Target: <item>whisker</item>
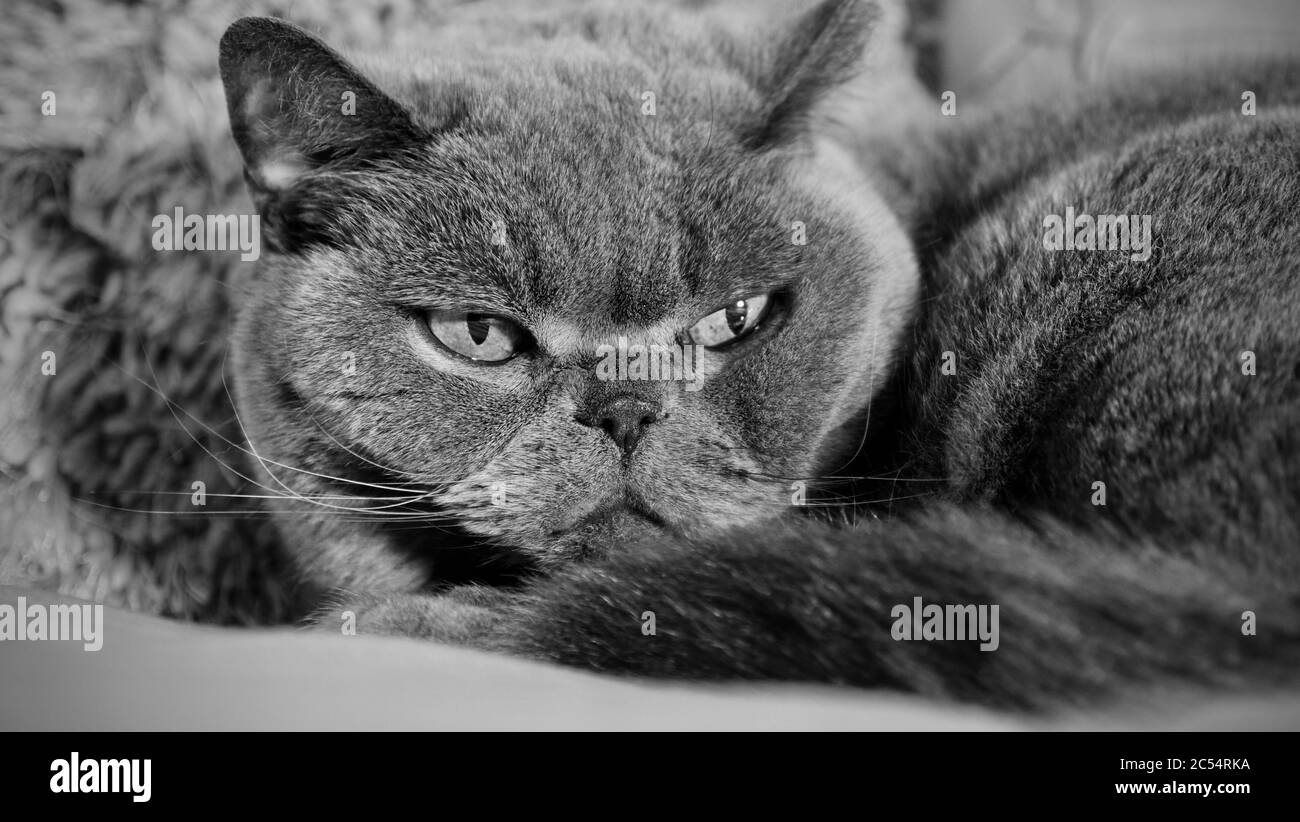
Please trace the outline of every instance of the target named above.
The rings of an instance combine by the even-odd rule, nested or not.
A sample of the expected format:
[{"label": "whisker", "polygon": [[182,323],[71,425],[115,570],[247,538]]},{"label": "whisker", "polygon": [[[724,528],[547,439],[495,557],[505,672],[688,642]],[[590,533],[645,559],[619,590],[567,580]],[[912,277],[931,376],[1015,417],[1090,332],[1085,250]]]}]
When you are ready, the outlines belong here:
[{"label": "whisker", "polygon": [[874,386],[876,353],[879,327],[879,323],[872,323],[872,341],[871,350],[867,362],[872,363],[867,396],[867,405],[865,419],[863,424],[862,435],[853,456],[840,465],[836,470],[840,470],[856,461],[867,441],[874,398]]},{"label": "whisker", "polygon": [[227,516],[253,519],[276,517],[300,517],[317,519],[324,516],[347,522],[365,522],[369,523],[395,521],[435,523],[445,521],[457,521],[453,515],[415,512],[390,512],[378,515],[359,515],[347,516],[345,512],[365,510],[342,508],[336,511],[322,511],[302,509],[284,509],[256,508],[232,510],[224,509],[183,510],[179,511],[137,508],[107,504],[84,498],[78,498],[78,502],[97,508],[125,513],[183,517]]},{"label": "whisker", "polygon": [[[248,482],[273,493],[278,493],[272,488],[248,476],[219,458],[192,434],[186,425],[177,415],[178,410],[200,427],[230,447],[256,459],[265,467],[267,462],[288,470],[328,480],[386,491],[402,493],[403,488],[364,482],[343,477],[336,477],[285,464],[259,456],[253,451],[228,438],[166,395],[161,389],[143,380],[120,366],[116,367],[163,399],[173,417],[181,428],[206,454],[227,470]],[[239,416],[225,379],[225,361],[223,357],[222,370],[222,381],[234,415],[234,420],[247,440],[247,433]],[[159,382],[151,361],[146,354],[145,361],[155,382]],[[285,487],[290,494],[297,493]]]},{"label": "whisker", "polygon": [[[293,497],[325,507],[341,507],[309,500],[283,482],[269,467],[266,460],[259,454],[238,413],[238,408],[230,391],[226,377],[226,363],[227,357],[223,355],[220,372],[222,385],[235,416],[235,420],[248,447],[248,451],[272,479]],[[277,466],[299,471],[319,478],[345,482],[364,487],[371,487],[387,491],[399,491],[403,489],[390,488],[343,478],[331,477],[304,469],[299,469],[270,460]],[[428,491],[424,496],[432,495],[434,491]],[[267,488],[265,490],[273,491],[273,489]]]},{"label": "whisker", "polygon": [[[329,499],[350,500],[374,502],[397,500],[408,502],[418,501],[423,495],[410,495],[394,497],[379,497],[364,495],[321,494],[306,495],[312,499]],[[211,498],[256,499],[284,499],[289,498],[282,494],[241,494],[210,492],[205,491],[204,496]],[[119,492],[125,494],[142,494],[192,496],[193,492],[185,491],[126,490]],[[353,510],[367,510],[365,509],[349,509]]]},{"label": "whisker", "polygon": [[383,465],[355,451],[344,444],[333,434],[323,426],[312,412],[308,403],[304,402],[301,408],[321,432],[327,436],[336,445],[354,457],[386,473],[406,476],[418,479],[423,479],[419,474]]}]

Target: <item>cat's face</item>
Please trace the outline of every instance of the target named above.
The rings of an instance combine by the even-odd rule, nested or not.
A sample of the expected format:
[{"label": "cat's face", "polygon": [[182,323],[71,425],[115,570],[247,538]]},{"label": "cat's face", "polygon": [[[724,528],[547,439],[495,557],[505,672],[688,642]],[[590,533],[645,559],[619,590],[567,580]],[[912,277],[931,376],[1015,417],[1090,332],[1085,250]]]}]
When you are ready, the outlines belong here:
[{"label": "cat's face", "polygon": [[[354,468],[421,490],[460,527],[548,562],[581,557],[665,528],[687,533],[760,521],[786,511],[805,483],[856,447],[861,413],[882,376],[914,301],[915,272],[900,229],[860,181],[849,158],[827,142],[801,138],[760,146],[727,124],[764,101],[736,77],[714,77],[713,112],[659,98],[651,115],[618,65],[589,67],[578,84],[557,74],[513,77],[438,114],[421,111],[421,99],[446,99],[447,88],[411,80],[396,104],[371,88],[355,88],[373,115],[355,135],[298,138],[276,81],[257,77],[231,99],[232,114],[251,117],[241,142],[273,245],[244,308],[236,342],[241,408],[254,448],[335,476]],[[338,108],[332,87],[291,104]],[[718,117],[719,98],[735,116]],[[343,85],[359,81],[343,66]]]}]

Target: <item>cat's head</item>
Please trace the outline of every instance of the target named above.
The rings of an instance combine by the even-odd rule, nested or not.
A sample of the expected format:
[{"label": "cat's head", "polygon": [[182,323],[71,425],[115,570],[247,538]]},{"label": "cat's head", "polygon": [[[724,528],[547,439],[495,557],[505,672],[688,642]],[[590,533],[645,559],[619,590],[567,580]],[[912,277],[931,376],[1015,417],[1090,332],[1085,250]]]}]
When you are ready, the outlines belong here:
[{"label": "cat's head", "polygon": [[448,523],[546,562],[574,558],[662,527],[689,534],[779,516],[801,497],[799,483],[835,467],[859,444],[863,410],[882,381],[915,301],[916,271],[904,233],[862,179],[850,155],[818,134],[835,89],[854,73],[870,24],[870,9],[853,0],[832,0],[809,12],[770,42],[744,43],[667,12],[583,14],[549,20],[508,49],[486,50],[491,40],[408,60],[380,60],[365,75],[306,32],[279,20],[250,18],[235,22],[221,42],[221,66],[233,131],[262,220],[264,254],[235,334],[239,408],[251,446],[294,489],[325,475],[419,490]]}]

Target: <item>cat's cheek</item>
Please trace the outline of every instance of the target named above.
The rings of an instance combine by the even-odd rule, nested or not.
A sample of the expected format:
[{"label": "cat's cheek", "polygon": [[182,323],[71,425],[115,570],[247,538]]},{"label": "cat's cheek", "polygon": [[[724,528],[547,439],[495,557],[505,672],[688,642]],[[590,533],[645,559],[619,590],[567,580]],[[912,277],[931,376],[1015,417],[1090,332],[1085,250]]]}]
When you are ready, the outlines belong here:
[{"label": "cat's cheek", "polygon": [[802,471],[802,461],[815,437],[825,412],[836,400],[833,383],[822,378],[818,362],[807,362],[782,352],[768,359],[750,358],[700,394],[692,410],[715,421],[716,429],[712,437],[727,444],[729,455],[740,455],[752,459],[753,465],[745,466],[749,471],[794,472]]},{"label": "cat's cheek", "polygon": [[566,421],[549,418],[532,422],[486,464],[447,489],[439,502],[457,512],[461,525],[476,534],[501,540],[525,549],[544,541],[548,534],[562,528],[574,517],[601,504],[619,484],[618,463],[593,431],[582,429],[570,437],[561,436]]}]

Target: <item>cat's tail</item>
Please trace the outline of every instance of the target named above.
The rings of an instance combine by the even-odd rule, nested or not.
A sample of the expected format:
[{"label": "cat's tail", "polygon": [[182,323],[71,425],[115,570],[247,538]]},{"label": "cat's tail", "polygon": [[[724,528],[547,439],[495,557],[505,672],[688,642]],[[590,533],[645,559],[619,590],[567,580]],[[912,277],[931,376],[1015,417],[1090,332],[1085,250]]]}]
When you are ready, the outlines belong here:
[{"label": "cat's tail", "polygon": [[493,642],[504,650],[603,671],[697,679],[761,679],[849,684],[1027,709],[1091,704],[1122,689],[1161,684],[1265,688],[1300,677],[1300,597],[1272,575],[1249,578],[1238,571],[1177,558],[1195,554],[1110,531],[1086,532],[1051,520],[1028,525],[999,513],[937,507],[909,521],[876,522],[853,529],[803,521],[730,534],[714,542],[638,546],[598,564],[570,568],[535,584]]}]

